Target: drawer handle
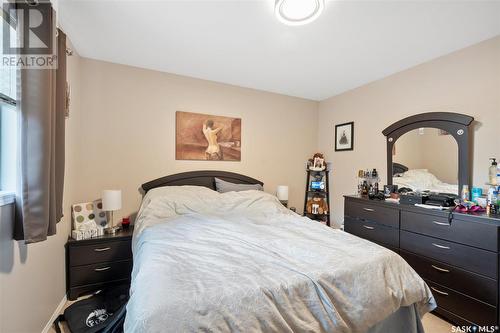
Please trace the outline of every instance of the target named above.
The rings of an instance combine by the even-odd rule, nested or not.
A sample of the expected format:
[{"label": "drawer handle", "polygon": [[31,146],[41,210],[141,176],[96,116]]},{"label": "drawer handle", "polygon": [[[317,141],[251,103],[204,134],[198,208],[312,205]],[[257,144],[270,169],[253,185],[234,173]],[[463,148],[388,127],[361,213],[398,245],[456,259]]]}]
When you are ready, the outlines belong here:
[{"label": "drawer handle", "polygon": [[99,272],[106,271],[110,269],[112,267],[108,266],[106,267],[98,268],[94,269],[94,271]]},{"label": "drawer handle", "polygon": [[376,209],[368,208],[363,208],[363,210],[370,212],[374,212],[375,210]]},{"label": "drawer handle", "polygon": [[433,243],[432,244],[432,245],[438,248],[445,249],[451,249],[450,247],[446,246]]},{"label": "drawer handle", "polygon": [[431,286],[431,289],[439,294],[444,295],[442,296],[447,296],[450,295],[446,292],[441,291]]},{"label": "drawer handle", "polygon": [[371,226],[363,225],[364,228],[371,230],[375,229],[375,228]]},{"label": "drawer handle", "polygon": [[433,269],[434,267],[434,269],[439,271],[442,272],[448,273],[451,271],[434,265],[431,265]]},{"label": "drawer handle", "polygon": [[107,251],[111,249],[110,247],[107,247],[103,248],[97,248],[93,250],[96,252],[102,252]]},{"label": "drawer handle", "polygon": [[443,222],[433,221],[434,224],[444,226],[451,226],[451,224]]}]

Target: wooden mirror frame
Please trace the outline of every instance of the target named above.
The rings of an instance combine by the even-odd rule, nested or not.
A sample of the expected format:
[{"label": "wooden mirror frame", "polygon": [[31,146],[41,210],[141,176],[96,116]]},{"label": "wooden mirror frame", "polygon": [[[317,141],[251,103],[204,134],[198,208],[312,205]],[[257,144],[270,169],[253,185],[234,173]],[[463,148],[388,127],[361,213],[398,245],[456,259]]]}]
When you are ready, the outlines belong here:
[{"label": "wooden mirror frame", "polygon": [[412,130],[419,128],[435,128],[443,130],[447,132],[454,137],[458,145],[458,195],[462,192],[463,185],[468,185],[471,190],[472,168],[472,123],[474,118],[470,116],[462,114],[447,112],[432,112],[428,113],[424,113],[411,116],[398,121],[386,128],[381,132],[386,136],[387,150],[387,185],[393,185],[393,156],[392,154],[394,145],[401,136]]}]

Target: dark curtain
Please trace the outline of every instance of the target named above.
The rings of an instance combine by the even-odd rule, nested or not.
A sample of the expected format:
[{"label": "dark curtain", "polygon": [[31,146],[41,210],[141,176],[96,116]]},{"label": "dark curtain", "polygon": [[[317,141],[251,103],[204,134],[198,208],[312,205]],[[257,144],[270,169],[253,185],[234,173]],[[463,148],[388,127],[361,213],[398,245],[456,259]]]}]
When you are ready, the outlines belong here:
[{"label": "dark curtain", "polygon": [[[39,242],[56,233],[56,225],[61,219],[63,215],[62,203],[64,180],[65,142],[66,69],[66,36],[61,30],[57,30],[57,35],[52,36],[57,39],[57,69],[20,69],[20,89],[18,101],[19,125],[19,142],[18,159],[19,163],[18,186],[18,192],[16,196],[16,221],[14,238],[29,243]],[[51,26],[55,28],[55,14],[51,18]]]}]

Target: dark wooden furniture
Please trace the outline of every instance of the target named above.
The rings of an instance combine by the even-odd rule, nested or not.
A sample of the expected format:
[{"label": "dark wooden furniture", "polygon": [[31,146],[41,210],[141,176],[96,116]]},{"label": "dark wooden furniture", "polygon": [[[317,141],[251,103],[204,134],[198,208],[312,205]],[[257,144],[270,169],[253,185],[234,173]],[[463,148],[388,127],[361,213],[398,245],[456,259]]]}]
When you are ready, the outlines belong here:
[{"label": "dark wooden furniture", "polygon": [[499,324],[499,254],[500,216],[475,215],[433,210],[381,201],[370,200],[354,196],[345,196],[345,212],[344,229],[348,232],[386,247],[400,254],[429,285],[438,304],[436,312],[453,323],[460,325],[478,325],[495,326]]},{"label": "dark wooden furniture", "polygon": [[392,166],[392,174],[393,176],[397,174],[403,173],[409,170],[405,165],[398,163],[393,163]]},{"label": "dark wooden furniture", "polygon": [[66,279],[68,299],[74,300],[83,294],[95,291],[110,285],[124,283],[130,283],[130,277],[132,269],[132,257],[131,242],[133,231],[133,226],[126,230],[122,230],[113,235],[105,235],[100,237],[84,240],[77,241],[73,239],[69,239],[66,245]]},{"label": "dark wooden furniture", "polygon": [[411,116],[398,121],[386,128],[381,132],[386,136],[387,148],[387,184],[392,185],[393,169],[393,147],[399,137],[412,130],[426,127],[442,129],[454,137],[458,145],[458,172],[459,192],[460,194],[464,185],[468,185],[471,189],[472,168],[471,161],[473,160],[471,156],[472,136],[473,132],[472,125],[474,118],[470,116],[456,113],[442,112],[430,112]]},{"label": "dark wooden furniture", "polygon": [[[305,196],[303,214],[313,220],[316,220],[322,222],[326,222],[326,226],[330,226],[330,205],[329,196],[329,170],[318,171],[308,170],[307,169]],[[320,195],[326,201],[328,208],[328,212],[325,214],[316,214],[308,213],[306,207],[309,199],[316,195]],[[325,185],[325,189],[321,190],[315,190],[311,188],[311,184],[312,178],[319,175],[324,179]]]},{"label": "dark wooden furniture", "polygon": [[179,186],[186,185],[203,186],[211,189],[216,190],[215,183],[215,178],[217,178],[230,182],[238,184],[257,184],[264,185],[263,182],[247,176],[231,172],[210,170],[206,170],[204,171],[194,171],[175,174],[164,177],[142,184],[141,188],[145,193],[154,188],[166,186]]}]

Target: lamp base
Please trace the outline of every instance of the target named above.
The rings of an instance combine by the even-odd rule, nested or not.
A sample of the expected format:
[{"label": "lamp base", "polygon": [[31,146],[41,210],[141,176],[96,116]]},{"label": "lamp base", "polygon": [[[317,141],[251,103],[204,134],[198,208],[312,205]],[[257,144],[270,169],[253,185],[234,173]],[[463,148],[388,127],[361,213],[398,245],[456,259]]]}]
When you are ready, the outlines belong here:
[{"label": "lamp base", "polygon": [[104,229],[104,233],[107,234],[117,234],[115,233],[122,229],[121,228],[120,226],[119,226],[115,226],[113,227],[109,227]]}]

